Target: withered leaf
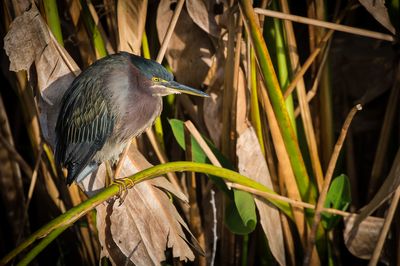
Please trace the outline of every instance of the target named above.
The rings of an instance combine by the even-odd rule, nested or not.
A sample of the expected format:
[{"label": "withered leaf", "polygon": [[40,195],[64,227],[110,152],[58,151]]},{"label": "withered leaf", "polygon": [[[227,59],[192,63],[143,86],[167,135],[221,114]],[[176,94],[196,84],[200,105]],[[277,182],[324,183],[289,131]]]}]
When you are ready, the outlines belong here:
[{"label": "withered leaf", "polygon": [[146,21],[147,8],[148,2],[147,0],[134,1],[124,0],[119,0],[117,3],[117,16],[118,22],[119,44],[119,50],[133,53],[139,56],[140,52],[141,43]]},{"label": "withered leaf", "polygon": [[60,106],[61,97],[76,75],[80,70],[68,54],[54,39],[35,5],[32,5],[31,9],[25,12],[13,21],[5,38],[4,47],[9,58],[10,62],[10,70],[14,71],[29,70],[30,66],[35,63],[37,75],[37,83],[40,93],[38,98],[39,116],[44,137],[52,146],[55,140],[54,129]]},{"label": "withered leaf", "polygon": [[203,113],[204,121],[209,133],[212,140],[216,147],[220,146],[222,127],[222,115],[222,98],[223,92],[224,74],[224,70],[225,60],[223,52],[222,53],[220,48],[213,57],[211,66],[206,78],[205,83],[208,87],[207,93],[211,96],[204,99],[204,104]]},{"label": "withered leaf", "polygon": [[216,21],[213,10],[218,5],[217,1],[209,0],[187,0],[186,5],[188,12],[193,21],[201,28],[206,32],[211,35],[215,37],[220,37],[220,33],[221,31]]},{"label": "withered leaf", "polygon": [[[172,68],[178,82],[197,88],[202,84],[210,66],[210,61],[214,51],[212,44],[207,34],[203,31],[193,22],[185,8],[183,8],[180,15],[176,26],[168,46],[166,57],[171,68]],[[157,19],[156,21],[159,40],[163,40],[167,31],[168,25],[167,21],[170,22],[174,12],[171,8],[171,0],[162,0],[159,5],[157,12]]]},{"label": "withered leaf", "polygon": [[[236,151],[238,159],[238,168],[240,173],[272,189],[273,189],[272,181],[266,161],[264,157],[256,134],[253,128],[247,120],[246,93],[246,84],[243,71],[239,69],[237,94],[236,115],[236,128],[238,136],[236,147]],[[279,211],[273,206],[268,203],[263,199],[255,198],[255,202],[259,213],[261,225],[268,241],[268,244],[271,252],[280,265],[286,265],[285,256],[285,252],[283,234]]]},{"label": "withered leaf", "polygon": [[359,225],[356,234],[352,230],[354,226],[355,221],[358,219],[358,215],[354,214],[344,219],[345,225],[345,230],[343,233],[344,238],[347,249],[354,255],[360,258],[365,259],[370,259],[376,246],[379,235],[384,223],[384,219],[376,217],[369,216],[365,219]]},{"label": "withered leaf", "polygon": [[[239,135],[237,142],[238,167],[240,173],[268,187],[272,188],[272,183],[267,165],[260,148],[257,137],[252,127],[249,127]],[[280,265],[286,265],[285,258],[285,251],[283,237],[283,233],[280,219],[279,212],[276,208],[272,206],[262,199],[255,198],[256,205],[259,212],[261,225],[268,241],[268,243],[272,253]]]},{"label": "withered leaf", "polygon": [[367,205],[362,208],[354,223],[354,229],[352,230],[357,230],[357,226],[366,218],[370,215],[380,206],[387,200],[390,198],[390,197],[400,184],[400,147],[397,152],[396,156],[393,162],[392,167],[390,171],[383,184],[375,195],[372,199]]},{"label": "withered leaf", "polygon": [[[118,202],[111,201],[111,204],[104,203],[97,208],[99,234],[99,239],[102,246],[102,255],[108,257],[117,265],[124,264],[128,258],[137,265],[156,265],[165,260],[164,248],[173,248],[173,256],[185,261],[194,259],[194,255],[187,243],[184,231],[189,233],[189,229],[182,219],[166,194],[160,188],[171,192],[182,200],[187,201],[186,197],[181,193],[173,189],[170,183],[163,177],[162,177],[140,183],[128,191],[126,198],[120,207]],[[121,177],[131,175],[137,171],[142,170],[151,166],[143,157],[139,152],[132,147],[129,154],[129,158],[125,160],[123,169],[121,173]],[[85,180],[86,185],[98,180]],[[91,189],[96,191],[96,187],[91,186]],[[102,167],[100,171],[105,171]]]},{"label": "withered leaf", "polygon": [[393,34],[397,33],[396,32],[396,31],[390,20],[389,14],[387,9],[385,5],[385,0],[359,0],[359,1],[377,21],[387,29]]}]

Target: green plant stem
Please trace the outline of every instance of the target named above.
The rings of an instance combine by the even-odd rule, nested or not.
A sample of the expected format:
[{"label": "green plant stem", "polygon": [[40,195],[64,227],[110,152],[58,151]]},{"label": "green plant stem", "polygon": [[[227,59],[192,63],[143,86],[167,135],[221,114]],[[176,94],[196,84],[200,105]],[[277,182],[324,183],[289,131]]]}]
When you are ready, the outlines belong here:
[{"label": "green plant stem", "polygon": [[249,235],[247,234],[243,236],[242,253],[242,260],[241,265],[244,266],[248,265],[248,255]]},{"label": "green plant stem", "polygon": [[29,265],[29,264],[37,255],[41,253],[45,247],[46,247],[64,231],[69,227],[67,226],[62,226],[55,229],[50,233],[24,257],[17,265],[18,266],[22,266]]},{"label": "green plant stem", "polygon": [[[276,70],[279,83],[283,93],[285,92],[290,82],[289,77],[289,67],[287,59],[287,49],[284,37],[282,26],[282,22],[275,18],[266,17],[264,22],[263,35],[267,44],[268,42],[268,48],[271,53],[272,57],[272,61]],[[296,134],[297,134],[294,112],[293,99],[290,95],[285,101],[289,116]],[[278,10],[277,0],[273,0],[270,7],[274,10]]]},{"label": "green plant stem", "polygon": [[[289,68],[287,58],[287,53],[286,55],[287,48],[284,41],[283,32],[281,21],[273,17],[273,29],[275,33],[275,50],[277,63],[278,73],[278,79],[283,93],[285,92],[287,87],[289,84]],[[297,135],[295,117],[294,112],[294,108],[292,95],[289,95],[285,101],[289,116],[295,132]],[[272,7],[277,10],[277,5],[276,1],[272,1]]]},{"label": "green plant stem", "polygon": [[86,0],[80,0],[80,1],[82,8],[83,16],[82,16],[87,29],[92,39],[92,43],[95,49],[97,58],[101,58],[107,56],[107,52],[105,44],[100,32],[96,24],[95,23],[91,14],[88,6]]},{"label": "green plant stem", "polygon": [[146,32],[144,30],[142,38],[142,47],[143,57],[149,59],[151,59],[151,56],[149,48],[148,40]]},{"label": "green plant stem", "polygon": [[257,89],[257,74],[256,61],[253,48],[251,48],[250,51],[250,55],[251,69],[250,74],[251,72],[251,120],[256,132],[258,140],[259,140],[261,150],[264,156],[266,155],[263,137],[262,127],[259,108],[259,105]]},{"label": "green plant stem", "polygon": [[262,73],[264,78],[263,80],[272,104],[285,145],[296,180],[301,196],[303,200],[311,203],[315,203],[317,194],[315,185],[310,181],[298,143],[297,138],[290,119],[274,68],[267,48],[256,20],[256,17],[250,0],[240,0],[239,2],[245,22],[246,28],[252,40],[252,42],[258,61]]},{"label": "green plant stem", "polygon": [[[74,207],[51,221],[35,232],[22,243],[8,254],[0,261],[0,265],[5,265],[31,244],[38,239],[44,238],[38,245],[44,245],[41,250],[52,241],[44,241],[48,237],[53,239],[81,217],[101,203],[118,194],[120,190],[120,185],[113,184],[79,205]],[[124,179],[120,179],[128,188],[138,183],[170,172],[180,172],[189,171],[213,175],[223,178],[227,181],[243,185],[264,192],[276,194],[273,190],[262,185],[236,172],[226,169],[207,164],[191,162],[172,162],[155,166],[144,170]],[[290,217],[292,217],[291,209],[288,203],[278,200],[271,200],[269,201]],[[23,260],[29,263],[27,256],[31,260],[37,255],[37,249],[33,248]],[[30,254],[33,252],[36,254]]]},{"label": "green plant stem", "polygon": [[47,24],[48,24],[51,31],[60,45],[64,46],[62,33],[60,21],[58,11],[57,4],[56,0],[44,0],[43,2],[46,16]]}]

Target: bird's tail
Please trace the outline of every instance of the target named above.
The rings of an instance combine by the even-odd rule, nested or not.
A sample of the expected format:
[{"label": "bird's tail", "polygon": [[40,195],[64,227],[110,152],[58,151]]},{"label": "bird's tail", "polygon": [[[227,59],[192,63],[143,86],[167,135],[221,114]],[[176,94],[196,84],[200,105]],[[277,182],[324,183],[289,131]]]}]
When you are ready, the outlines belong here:
[{"label": "bird's tail", "polygon": [[66,182],[69,186],[73,181],[80,182],[86,177],[96,170],[98,169],[99,164],[94,162],[92,162],[83,167],[83,168],[78,164],[71,164],[68,168],[68,173]]}]

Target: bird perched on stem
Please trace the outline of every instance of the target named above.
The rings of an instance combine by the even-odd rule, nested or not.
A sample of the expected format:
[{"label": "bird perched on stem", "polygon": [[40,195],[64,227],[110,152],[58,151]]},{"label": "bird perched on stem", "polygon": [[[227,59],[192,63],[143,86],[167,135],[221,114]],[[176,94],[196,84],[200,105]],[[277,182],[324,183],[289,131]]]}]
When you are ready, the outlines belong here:
[{"label": "bird perched on stem", "polygon": [[137,136],[153,124],[154,120],[160,115],[162,108],[162,97],[170,94],[185,93],[205,97],[209,96],[205,93],[173,81],[173,75],[167,71],[164,67],[156,62],[125,52],[121,52],[116,54],[108,56],[97,61],[80,74],[73,82],[62,98],[61,107],[56,126],[56,139],[55,158],[58,165],[67,168],[68,172],[67,179],[67,184],[71,184],[75,180],[80,181],[89,174],[96,170],[100,163],[110,160],[115,162],[124,148],[133,137]]}]

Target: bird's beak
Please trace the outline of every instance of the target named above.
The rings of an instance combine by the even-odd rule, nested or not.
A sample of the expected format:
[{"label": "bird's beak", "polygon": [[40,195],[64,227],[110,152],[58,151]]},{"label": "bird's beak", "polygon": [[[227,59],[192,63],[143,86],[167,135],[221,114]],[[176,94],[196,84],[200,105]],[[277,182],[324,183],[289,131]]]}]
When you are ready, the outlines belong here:
[{"label": "bird's beak", "polygon": [[172,93],[183,93],[198,96],[205,97],[209,97],[209,95],[208,94],[196,89],[186,86],[174,81],[164,81],[163,80],[162,85],[169,89]]}]

